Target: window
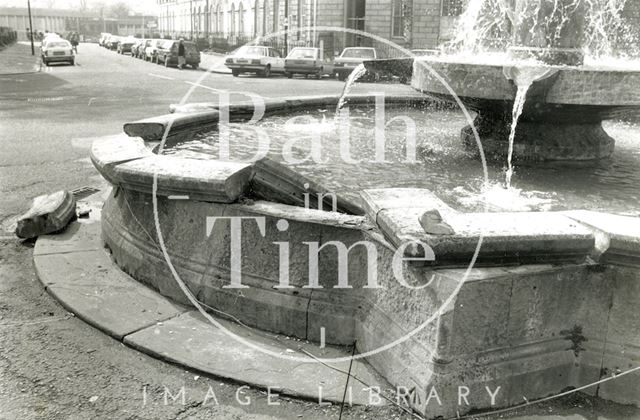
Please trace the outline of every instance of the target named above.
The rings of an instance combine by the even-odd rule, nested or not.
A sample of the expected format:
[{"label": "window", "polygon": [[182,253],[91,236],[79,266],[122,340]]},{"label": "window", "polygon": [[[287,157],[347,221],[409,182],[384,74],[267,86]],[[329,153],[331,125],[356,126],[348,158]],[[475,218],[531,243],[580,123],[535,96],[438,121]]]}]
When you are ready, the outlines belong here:
[{"label": "window", "polygon": [[236,16],[235,9],[235,5],[232,4],[229,13],[229,22],[230,26],[229,29],[229,33],[230,35],[234,35],[236,30],[236,21],[235,23]]},{"label": "window", "polygon": [[392,11],[392,37],[404,37],[405,33],[405,12],[404,7],[403,0],[393,0]]},{"label": "window", "polygon": [[318,55],[317,54],[317,50],[314,48],[294,48],[291,52],[287,58],[294,59],[316,59]]},{"label": "window", "polygon": [[248,55],[263,56],[267,56],[266,52],[264,48],[265,47],[255,46],[244,46],[239,48],[235,54],[236,55]]},{"label": "window", "polygon": [[442,11],[441,16],[458,16],[462,14],[464,10],[464,0],[443,0],[442,5]]}]

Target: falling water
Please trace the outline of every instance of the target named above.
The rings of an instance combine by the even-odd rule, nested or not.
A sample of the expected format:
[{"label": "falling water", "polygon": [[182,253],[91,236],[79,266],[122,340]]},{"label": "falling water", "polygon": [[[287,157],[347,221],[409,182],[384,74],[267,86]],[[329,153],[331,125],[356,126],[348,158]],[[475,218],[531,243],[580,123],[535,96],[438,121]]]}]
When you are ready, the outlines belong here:
[{"label": "falling water", "polygon": [[514,145],[515,135],[518,122],[523,110],[527,93],[532,83],[517,84],[517,93],[514,101],[512,113],[512,120],[509,138],[509,143],[507,159],[507,166],[505,185],[507,189],[511,189],[511,181],[514,169],[512,161]]},{"label": "falling water", "polygon": [[557,69],[542,65],[536,66],[504,67],[503,72],[506,78],[512,80],[517,87],[517,91],[512,110],[512,120],[508,142],[507,167],[505,185],[507,189],[511,189],[511,181],[514,170],[512,161],[513,157],[515,136],[518,123],[524,108],[527,94],[534,82],[547,78],[557,72]]},{"label": "falling water", "polygon": [[351,72],[347,79],[337,105],[336,110],[336,117],[339,115],[340,111],[344,106],[346,99],[348,95],[351,91],[357,80],[363,76],[367,71],[366,67],[362,64],[360,64]]},{"label": "falling water", "polygon": [[[551,23],[552,16],[541,17],[536,16],[538,7],[525,8],[517,15],[512,2],[508,0],[469,0],[465,10],[457,21],[454,38],[446,47],[449,53],[466,55],[502,51],[513,42],[512,27],[529,18],[534,20],[531,30],[532,35],[540,28],[544,28]],[[630,60],[640,57],[640,50],[637,31],[625,17],[624,12],[627,3],[632,3],[636,0],[576,0],[574,4],[584,3],[584,31],[583,48],[587,57],[600,58],[605,64],[610,57],[623,58]],[[550,34],[551,38],[559,34],[565,22],[558,26],[555,34]],[[534,7],[540,0],[529,0]]]}]

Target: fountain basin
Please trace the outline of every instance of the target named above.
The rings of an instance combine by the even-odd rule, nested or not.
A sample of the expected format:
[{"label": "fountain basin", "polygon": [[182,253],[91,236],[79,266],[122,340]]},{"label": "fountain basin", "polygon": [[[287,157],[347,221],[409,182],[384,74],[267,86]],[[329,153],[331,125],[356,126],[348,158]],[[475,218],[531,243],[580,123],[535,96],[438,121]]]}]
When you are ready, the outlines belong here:
[{"label": "fountain basin", "polygon": [[[533,83],[528,92],[515,134],[514,160],[522,162],[555,161],[590,162],[609,157],[613,153],[615,140],[604,131],[601,121],[625,115],[640,115],[640,71],[624,70],[605,70],[584,66],[580,67],[552,66],[528,61],[518,62],[505,57],[493,60],[492,65],[455,57],[421,57],[414,60],[408,59],[372,61],[364,63],[371,71],[391,74],[409,82],[413,88],[425,94],[455,103],[454,93],[465,106],[478,114],[474,125],[480,137],[485,155],[490,159],[503,160],[506,156],[514,103],[518,90],[512,74],[530,69],[547,70],[545,77]],[[470,126],[461,132],[462,141],[469,149],[478,151],[478,145]],[[448,89],[433,73],[437,74],[447,83]]]},{"label": "fountain basin", "polygon": [[[317,342],[323,333],[327,344],[357,344],[358,353],[370,352],[400,339],[405,341],[382,352],[372,354],[365,359],[393,385],[407,388],[411,406],[429,418],[492,408],[485,387],[500,388],[493,407],[519,404],[524,394],[530,400],[601,379],[616,370],[637,366],[640,350],[637,333],[640,323],[635,310],[640,295],[637,279],[640,274],[640,220],[632,217],[618,218],[594,212],[548,214],[554,222],[545,235],[527,233],[525,226],[492,236],[487,214],[465,217],[423,189],[381,189],[362,192],[363,215],[317,210],[251,197],[251,183],[257,169],[254,165],[153,154],[154,143],[145,144],[140,134],[154,141],[171,120],[170,139],[190,140],[201,127],[196,121],[215,127],[217,110],[201,106],[199,111],[177,113],[125,125],[127,135],[95,142],[91,152],[92,162],[114,188],[102,211],[102,237],[119,267],[138,280],[180,302],[189,303],[177,285],[159,248],[153,210],[152,179],[158,172],[157,211],[164,242],[175,269],[199,301],[250,326]],[[466,273],[478,236],[456,237],[458,242],[420,233],[417,216],[436,207],[458,232],[465,233],[461,226],[471,223],[476,232],[487,231],[486,248],[481,248],[477,266]],[[350,248],[362,240],[371,243],[376,254],[372,257],[363,246],[354,246],[348,257],[349,289],[335,289],[340,277],[336,250],[329,247],[318,255],[318,289],[305,288],[309,281],[310,263],[306,243],[327,244],[335,240]],[[264,219],[263,233],[254,222],[242,226],[242,283],[250,288],[229,290],[231,272],[229,223],[220,219],[213,225],[206,218],[233,216]],[[401,265],[408,284],[423,288],[406,288],[394,275],[392,264],[398,247],[409,238],[417,236],[434,247],[437,262],[404,260]],[[637,387],[629,386],[630,376],[586,391],[624,403],[640,404]],[[276,288],[281,277],[281,260],[276,242],[290,242],[289,273],[290,288]],[[247,105],[232,107],[231,119],[247,118]],[[469,387],[469,404],[458,405],[459,386]],[[372,266],[381,288],[365,288]],[[532,259],[523,251],[536,242],[543,253]],[[308,100],[309,105],[337,103],[337,98]],[[508,226],[512,216],[505,214],[495,224]],[[435,388],[442,405],[427,397]],[[287,108],[285,103],[267,111],[275,113]],[[295,99],[288,103],[304,106],[306,99]],[[435,321],[416,331],[432,316]],[[283,219],[289,227],[282,231]]]}]

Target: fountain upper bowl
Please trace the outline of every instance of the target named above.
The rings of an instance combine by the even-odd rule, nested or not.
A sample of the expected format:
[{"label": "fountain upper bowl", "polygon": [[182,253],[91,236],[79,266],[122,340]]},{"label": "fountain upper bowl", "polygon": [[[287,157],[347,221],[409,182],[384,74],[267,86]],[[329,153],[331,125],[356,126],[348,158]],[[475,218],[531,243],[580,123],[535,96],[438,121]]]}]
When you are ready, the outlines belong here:
[{"label": "fountain upper bowl", "polygon": [[593,122],[597,120],[613,118],[619,113],[636,112],[640,111],[640,71],[620,70],[604,70],[590,66],[570,67],[546,65],[529,61],[521,62],[506,61],[500,62],[497,57],[487,63],[481,63],[466,61],[459,57],[444,57],[422,57],[412,60],[411,77],[411,86],[419,91],[446,99],[452,100],[455,94],[465,106],[475,110],[483,110],[494,109],[500,112],[511,110],[517,92],[517,85],[507,77],[510,71],[527,67],[548,68],[550,73],[543,79],[533,84],[527,96],[527,103],[524,115],[525,119],[562,120],[568,118],[577,121]]}]

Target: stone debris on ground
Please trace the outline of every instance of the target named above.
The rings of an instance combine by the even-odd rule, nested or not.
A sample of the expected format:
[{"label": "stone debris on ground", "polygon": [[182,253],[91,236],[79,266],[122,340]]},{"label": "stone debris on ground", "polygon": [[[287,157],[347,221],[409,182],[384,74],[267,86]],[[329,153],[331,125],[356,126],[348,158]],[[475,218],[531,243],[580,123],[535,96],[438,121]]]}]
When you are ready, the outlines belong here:
[{"label": "stone debris on ground", "polygon": [[52,194],[39,196],[34,199],[31,207],[28,211],[18,218],[15,233],[19,238],[28,239],[34,238],[38,236],[61,231],[73,220],[76,218],[76,202],[74,196],[68,191],[62,190]]},{"label": "stone debris on ground", "polygon": [[437,209],[433,209],[425,212],[420,218],[420,223],[426,233],[438,235],[452,235],[456,233],[451,226],[444,221],[440,213]]}]

